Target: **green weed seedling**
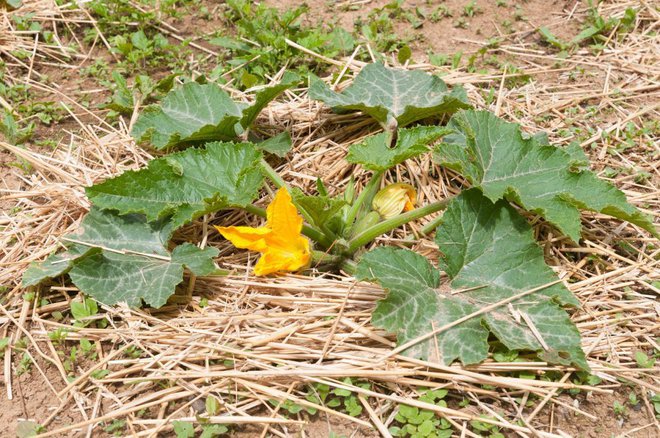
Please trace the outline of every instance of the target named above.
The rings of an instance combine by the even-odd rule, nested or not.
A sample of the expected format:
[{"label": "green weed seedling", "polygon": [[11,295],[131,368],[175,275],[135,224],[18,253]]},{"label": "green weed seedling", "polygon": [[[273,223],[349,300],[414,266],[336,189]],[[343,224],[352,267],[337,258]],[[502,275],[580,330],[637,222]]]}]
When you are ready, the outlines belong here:
[{"label": "green weed seedling", "polygon": [[653,405],[656,418],[660,420],[660,393],[656,394],[651,395],[650,400]]},{"label": "green weed seedling", "polygon": [[225,426],[220,424],[201,424],[201,433],[196,436],[195,430],[195,426],[192,422],[177,421],[173,421],[173,429],[177,438],[194,438],[197,436],[200,438],[214,438],[228,433],[229,429]]},{"label": "green weed seedling", "polygon": [[581,32],[569,41],[564,41],[554,35],[548,28],[544,27],[539,28],[539,33],[543,41],[556,48],[562,51],[569,51],[586,42],[590,42],[592,47],[596,50],[602,50],[602,43],[608,40],[612,32],[624,33],[628,32],[634,28],[637,16],[636,10],[632,8],[627,8],[622,18],[606,18],[601,16],[598,11],[598,8],[592,5],[589,9],[588,18],[586,23]]},{"label": "green weed seedling", "polygon": [[88,326],[92,322],[88,319],[98,314],[98,306],[95,300],[83,296],[81,302],[75,301],[71,302],[71,313],[74,319],[73,327],[84,327]]},{"label": "green weed seedling", "polygon": [[[399,424],[388,429],[393,436],[399,437],[422,438],[448,438],[452,436],[452,429],[451,424],[445,418],[440,418],[432,411],[406,405],[400,405],[394,420]],[[419,401],[421,401],[443,407],[447,407],[446,403],[443,399],[447,394],[447,390],[441,389],[425,390],[419,398]]]},{"label": "green weed seedling", "polygon": [[5,352],[9,345],[10,339],[9,337],[4,337],[6,338],[0,338],[0,359],[3,358],[4,358]]},{"label": "green weed seedling", "polygon": [[[351,416],[358,417],[362,412],[363,408],[356,394],[349,390],[341,388],[332,388],[326,384],[316,383],[310,387],[308,392],[305,397],[309,401],[313,403],[326,406],[346,413]],[[347,385],[354,385],[364,389],[371,389],[371,383],[364,381],[358,381],[354,383],[351,378],[344,378],[341,382]],[[316,414],[317,410],[313,408],[308,408],[307,411],[311,414]]]},{"label": "green weed seedling", "polygon": [[641,351],[637,351],[635,354],[635,360],[639,367],[641,368],[645,368],[649,369],[654,367],[656,360],[655,358],[649,358],[649,356],[645,353]]},{"label": "green weed seedling", "polygon": [[[483,421],[477,420],[473,420],[469,423],[474,432],[475,432],[482,436],[490,438],[506,438],[500,431],[499,427],[489,423]],[[483,419],[494,420],[494,419],[486,416],[482,416]]]},{"label": "green weed seedling", "polygon": [[317,71],[320,67],[315,59],[292,47],[287,41],[292,41],[308,49],[329,57],[348,54],[354,49],[355,41],[351,34],[339,26],[327,31],[320,26],[313,27],[301,25],[301,17],[310,9],[306,4],[283,11],[268,6],[263,3],[257,3],[247,0],[231,0],[226,3],[225,18],[236,31],[236,36],[229,36],[223,31],[219,31],[209,39],[210,43],[224,50],[222,66],[217,73],[218,77],[233,70],[232,76],[246,89],[267,82],[267,77],[276,73],[285,63],[300,74],[305,74],[310,71]]},{"label": "green weed seedling", "polygon": [[116,419],[109,424],[104,426],[103,429],[108,434],[119,437],[124,435],[126,429],[127,423],[126,425],[126,420],[122,420]]}]

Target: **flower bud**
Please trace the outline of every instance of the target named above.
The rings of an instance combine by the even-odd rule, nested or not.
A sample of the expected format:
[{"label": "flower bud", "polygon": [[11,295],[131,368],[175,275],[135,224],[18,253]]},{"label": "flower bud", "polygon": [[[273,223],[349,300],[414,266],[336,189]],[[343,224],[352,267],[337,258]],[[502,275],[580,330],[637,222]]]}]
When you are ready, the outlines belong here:
[{"label": "flower bud", "polygon": [[411,185],[403,183],[396,183],[387,186],[378,192],[375,196],[372,202],[372,209],[380,214],[383,219],[388,219],[398,215],[405,211],[413,210],[416,197],[416,191]]}]

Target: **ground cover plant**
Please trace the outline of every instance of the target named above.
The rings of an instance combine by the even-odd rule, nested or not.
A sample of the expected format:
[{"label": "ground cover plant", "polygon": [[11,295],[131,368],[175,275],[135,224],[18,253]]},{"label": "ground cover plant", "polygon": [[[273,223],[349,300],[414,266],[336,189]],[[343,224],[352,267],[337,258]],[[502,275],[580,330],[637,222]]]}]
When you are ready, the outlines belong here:
[{"label": "ground cover plant", "polygon": [[[589,210],[620,218],[658,235],[650,219],[626,202],[625,195],[590,172],[585,154],[577,147],[561,148],[550,145],[545,135],[526,136],[515,124],[507,123],[488,112],[472,110],[459,86],[450,91],[441,79],[428,73],[391,69],[379,63],[366,65],[349,88],[338,94],[316,79],[310,87],[310,97],[324,101],[338,111],[359,110],[374,118],[384,129],[350,148],[347,160],[374,171],[363,191],[329,197],[319,181],[319,194],[313,195],[290,189],[265,158],[273,138],[259,143],[229,141],[245,133],[261,109],[281,92],[299,82],[299,77],[286,75],[281,83],[258,91],[251,106],[238,105],[217,85],[191,82],[171,91],[161,103],[145,109],[133,128],[132,136],[159,149],[185,149],[153,160],[143,169],[129,172],[86,189],[94,208],[81,224],[81,233],[66,237],[68,250],[32,267],[24,274],[24,287],[66,273],[81,291],[106,304],[163,306],[183,279],[184,266],[196,276],[218,274],[213,261],[219,251],[186,243],[167,250],[174,230],[204,215],[230,207],[265,215],[253,203],[265,179],[280,189],[266,212],[266,227],[218,227],[219,232],[237,246],[263,253],[254,271],[257,276],[297,270],[321,261],[354,272],[359,279],[378,282],[389,294],[376,308],[371,322],[396,334],[402,351],[425,360],[433,355],[447,365],[457,359],[467,365],[487,359],[491,334],[509,350],[536,351],[544,361],[588,369],[577,330],[561,307],[580,304],[549,269],[526,221],[514,205],[540,216],[576,242],[580,239],[580,209]],[[414,209],[414,187],[380,188],[382,173],[412,157],[432,152],[434,161],[458,172],[472,186],[458,196]],[[432,223],[441,255],[441,271],[411,250],[381,247],[362,254],[363,248],[381,235],[397,227],[442,210],[444,214]],[[452,291],[438,294],[440,272],[450,276]],[[446,125],[412,123],[452,114]],[[313,241],[313,254],[307,236]]]},{"label": "ground cover plant", "polygon": [[657,85],[654,81],[657,15],[650,5],[620,1],[567,5],[539,1],[447,0],[441,4],[382,0],[285,6],[280,3],[133,0],[77,2],[26,0],[0,4],[0,284],[1,435],[275,436],[388,437],[508,436],[655,435],[658,411],[657,346],[658,241],[653,219],[657,219]]}]

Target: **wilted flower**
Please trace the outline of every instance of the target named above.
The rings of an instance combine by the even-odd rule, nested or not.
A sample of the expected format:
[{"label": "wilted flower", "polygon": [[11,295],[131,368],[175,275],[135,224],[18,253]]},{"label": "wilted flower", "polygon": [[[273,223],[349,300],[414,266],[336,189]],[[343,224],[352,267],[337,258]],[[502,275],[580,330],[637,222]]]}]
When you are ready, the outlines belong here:
[{"label": "wilted flower", "polygon": [[395,183],[387,186],[379,191],[375,196],[372,202],[372,209],[380,214],[383,219],[388,219],[398,215],[405,211],[413,210],[416,197],[416,191],[411,185],[403,183]]}]

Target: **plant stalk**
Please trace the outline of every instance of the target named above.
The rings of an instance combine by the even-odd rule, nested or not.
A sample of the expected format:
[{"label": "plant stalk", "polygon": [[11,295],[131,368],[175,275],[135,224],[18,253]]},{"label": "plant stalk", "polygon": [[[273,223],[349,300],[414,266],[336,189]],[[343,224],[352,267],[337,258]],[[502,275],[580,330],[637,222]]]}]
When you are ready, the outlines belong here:
[{"label": "plant stalk", "polygon": [[277,188],[286,188],[290,193],[291,191],[288,185],[264,158],[262,158],[260,163],[263,170],[265,174],[273,183]]},{"label": "plant stalk", "polygon": [[365,230],[350,240],[349,245],[348,252],[352,254],[360,248],[377,238],[377,237],[411,221],[441,210],[445,209],[452,198],[448,198],[443,200],[435,202],[381,222]]},{"label": "plant stalk", "polygon": [[350,231],[353,226],[360,209],[365,201],[367,199],[378,189],[384,172],[382,171],[378,171],[373,174],[371,179],[369,182],[360,193],[355,201],[352,205],[345,220],[346,232],[343,234],[346,236],[350,235]]}]

